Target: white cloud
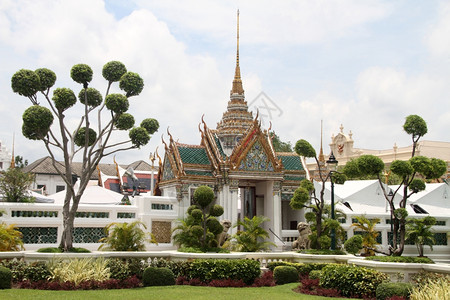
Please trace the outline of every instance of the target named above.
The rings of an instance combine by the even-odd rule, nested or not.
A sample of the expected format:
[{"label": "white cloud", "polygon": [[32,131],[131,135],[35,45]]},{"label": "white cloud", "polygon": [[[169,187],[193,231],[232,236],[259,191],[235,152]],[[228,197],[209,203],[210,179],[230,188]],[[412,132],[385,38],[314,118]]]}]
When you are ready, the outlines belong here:
[{"label": "white cloud", "polygon": [[430,51],[433,55],[444,58],[450,61],[450,3],[447,1],[442,1],[439,6],[438,12],[439,12],[438,18],[436,22],[430,27],[430,33],[426,37]]},{"label": "white cloud", "polygon": [[[283,111],[283,115],[272,118],[273,128],[283,140],[294,142],[303,137],[318,148],[320,136],[320,120],[324,119],[324,151],[332,133],[337,133],[341,123],[354,133],[355,147],[381,149],[391,147],[396,141],[400,147],[409,144],[409,137],[401,131],[404,118],[409,114],[419,114],[429,123],[427,139],[448,140],[449,117],[447,97],[450,93],[449,38],[448,6],[443,3],[440,17],[431,16],[427,22],[434,25],[423,29],[432,57],[419,45],[410,70],[402,65],[390,65],[381,60],[373,61],[374,54],[383,50],[382,40],[375,49],[364,48],[369,53],[354,52],[368,60],[363,66],[348,58],[353,52],[347,53],[343,60],[354,65],[337,64],[343,52],[353,50],[351,45],[340,49],[336,44],[376,38],[375,31],[388,26],[392,13],[397,17],[403,13],[401,4],[392,5],[389,1],[268,1],[225,2],[221,1],[135,1],[136,9],[119,19],[105,9],[104,2],[100,0],[60,1],[5,1],[0,2],[0,63],[2,67],[0,86],[1,139],[7,142],[16,131],[16,152],[31,160],[44,156],[46,152],[39,142],[29,141],[19,136],[22,112],[28,106],[27,99],[13,94],[9,85],[11,75],[20,68],[33,69],[44,66],[54,70],[58,76],[57,86],[68,86],[77,91],[81,88],[70,80],[69,71],[72,65],[81,62],[92,66],[95,78],[92,85],[104,92],[106,85],[100,74],[103,64],[111,60],[121,60],[129,70],[138,73],[144,78],[145,88],[141,95],[130,99],[130,110],[138,121],[152,116],[160,121],[161,129],[143,149],[121,154],[120,159],[127,162],[145,158],[160,144],[160,138],[169,125],[173,137],[181,142],[197,144],[201,141],[197,127],[203,113],[208,126],[214,129],[226,108],[234,72],[235,22],[236,7],[241,9],[241,67],[247,101],[251,101],[263,90]],[[332,62],[310,62],[326,56],[335,57]],[[69,122],[77,123],[79,114],[75,111]],[[352,75],[344,74],[348,67],[354,70]],[[310,74],[303,69],[305,65],[316,74]],[[250,68],[251,64],[260,65],[260,69]],[[386,53],[385,57],[395,57],[393,53]]]},{"label": "white cloud", "polygon": [[378,20],[391,13],[392,7],[388,2],[376,0],[365,1],[351,0],[344,1],[332,0],[322,0],[310,1],[306,0],[278,1],[265,0],[241,1],[208,1],[204,0],[180,1],[171,0],[165,1],[146,1],[137,1],[141,6],[150,8],[156,11],[174,27],[175,31],[193,31],[218,40],[222,40],[227,44],[231,34],[229,28],[234,28],[236,10],[239,8],[241,12],[241,33],[245,38],[245,43],[255,43],[270,44],[274,43],[291,44],[305,44],[322,42],[362,32],[365,24]]}]

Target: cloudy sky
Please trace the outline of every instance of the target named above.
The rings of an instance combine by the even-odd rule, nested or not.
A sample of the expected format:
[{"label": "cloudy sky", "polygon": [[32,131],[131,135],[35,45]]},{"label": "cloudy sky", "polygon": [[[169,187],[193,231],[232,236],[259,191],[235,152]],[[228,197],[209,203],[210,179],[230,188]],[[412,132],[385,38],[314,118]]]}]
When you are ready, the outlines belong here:
[{"label": "cloudy sky", "polygon": [[[200,139],[197,127],[203,114],[209,127],[215,128],[226,108],[234,72],[236,49],[236,10],[240,8],[240,63],[246,98],[253,112],[259,107],[266,129],[271,120],[274,129],[282,139],[293,143],[302,137],[318,148],[320,144],[320,123],[323,119],[325,152],[332,134],[337,134],[342,123],[345,133],[352,131],[356,148],[387,149],[394,145],[407,146],[411,144],[410,138],[402,129],[405,117],[411,114],[421,115],[428,123],[427,140],[450,141],[450,2],[433,0],[398,1],[368,0],[318,0],[272,1],[268,0],[232,1],[83,0],[71,1],[0,0],[0,140],[10,150],[15,131],[15,152],[31,162],[48,154],[40,141],[28,141],[21,134],[21,115],[30,104],[28,99],[13,93],[10,86],[11,76],[18,70],[45,67],[54,70],[58,77],[55,87],[71,87],[77,94],[81,87],[70,80],[70,68],[77,63],[88,63],[95,72],[92,85],[104,93],[106,84],[101,75],[102,65],[111,60],[121,60],[130,71],[139,73],[146,84],[141,95],[130,99],[130,111],[138,121],[150,117],[158,119],[161,127],[149,144],[141,149],[119,154],[116,159],[123,164],[147,157],[161,142],[161,136],[169,126],[173,137],[183,143],[198,144]],[[80,110],[74,109],[66,114],[70,124],[77,124]],[[104,162],[111,163],[113,158],[106,158]]]}]

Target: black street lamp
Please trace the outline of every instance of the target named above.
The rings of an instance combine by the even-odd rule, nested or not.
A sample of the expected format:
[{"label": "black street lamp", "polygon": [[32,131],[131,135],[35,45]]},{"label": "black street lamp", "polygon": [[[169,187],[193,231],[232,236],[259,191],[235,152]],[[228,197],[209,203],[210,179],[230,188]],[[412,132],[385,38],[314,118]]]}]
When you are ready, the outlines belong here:
[{"label": "black street lamp", "polygon": [[[331,217],[333,221],[335,218],[334,197],[334,184],[332,174],[336,172],[335,170],[330,170],[328,177],[330,177],[331,185]],[[331,228],[331,250],[336,250],[336,236],[335,227]],[[330,165],[336,166],[338,162],[335,157],[332,151],[331,154],[329,158],[329,160],[327,160],[327,164]]]},{"label": "black street lamp", "polygon": [[[394,237],[393,232],[393,213],[391,204],[389,202],[390,208],[390,222],[391,240],[391,247],[393,247],[394,241],[393,242]],[[388,195],[392,203],[394,195],[392,190],[391,189]]]}]

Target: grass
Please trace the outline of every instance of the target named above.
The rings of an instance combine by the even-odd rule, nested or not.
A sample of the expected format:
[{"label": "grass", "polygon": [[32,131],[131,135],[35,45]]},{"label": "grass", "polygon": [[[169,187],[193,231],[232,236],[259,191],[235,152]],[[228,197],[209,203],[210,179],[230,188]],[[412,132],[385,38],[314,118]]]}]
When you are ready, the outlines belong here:
[{"label": "grass", "polygon": [[208,300],[212,299],[217,300],[243,299],[247,300],[266,299],[286,299],[305,300],[309,299],[318,300],[329,300],[334,298],[321,297],[299,294],[292,290],[298,286],[298,282],[289,284],[272,287],[246,288],[217,288],[209,287],[177,286],[151,287],[134,289],[112,290],[71,291],[59,291],[16,289],[0,290],[0,299],[6,300],[11,299],[17,300],[22,299],[41,299],[45,300],[50,299],[54,300],[59,299],[80,299],[84,300],[89,299],[109,300],[140,299],[159,299],[163,300],[182,299]]}]

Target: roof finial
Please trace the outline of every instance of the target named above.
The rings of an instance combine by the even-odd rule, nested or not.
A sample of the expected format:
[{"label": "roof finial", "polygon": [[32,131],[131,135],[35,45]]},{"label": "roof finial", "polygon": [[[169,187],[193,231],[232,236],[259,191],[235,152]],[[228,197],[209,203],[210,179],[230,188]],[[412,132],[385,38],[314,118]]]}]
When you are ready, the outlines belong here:
[{"label": "roof finial", "polygon": [[236,93],[241,95],[244,94],[241,77],[240,71],[239,60],[239,8],[237,11],[237,46],[236,63],[235,74],[232,86],[231,94],[235,94]]},{"label": "roof finial", "polygon": [[318,160],[321,162],[325,162],[323,151],[322,143],[323,135],[323,120],[321,120],[321,129],[320,146],[320,150]]}]

